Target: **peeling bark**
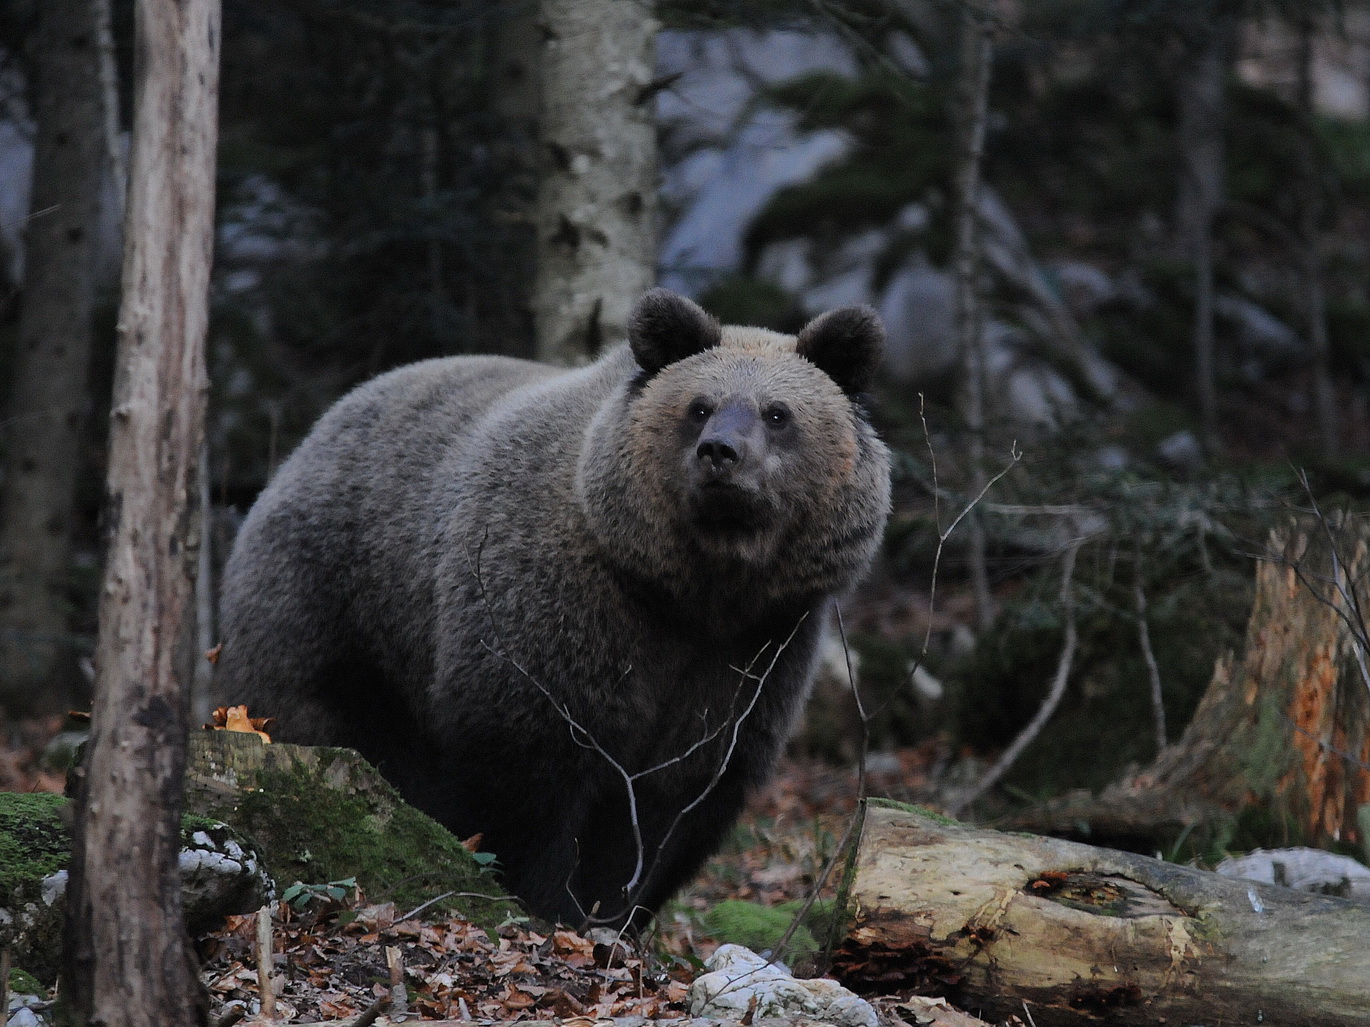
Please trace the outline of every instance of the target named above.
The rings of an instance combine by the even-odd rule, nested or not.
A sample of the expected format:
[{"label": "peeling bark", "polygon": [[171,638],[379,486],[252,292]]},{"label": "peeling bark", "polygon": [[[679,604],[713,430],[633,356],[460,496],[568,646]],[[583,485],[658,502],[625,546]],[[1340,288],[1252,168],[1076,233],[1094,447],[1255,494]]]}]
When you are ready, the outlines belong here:
[{"label": "peeling bark", "polygon": [[1282,1024],[1325,1027],[1365,1023],[1370,1014],[1369,908],[1346,900],[1234,879],[1149,858],[1053,839],[975,830],[915,810],[871,803],[866,811],[849,892],[855,923],[835,958],[835,969],[844,983],[859,990],[902,988],[944,994],[955,1004],[995,1019],[1022,1013],[1024,1002],[1037,1025]]},{"label": "peeling bark", "polygon": [[191,604],[195,541],[190,534],[207,383],[204,356],[212,230],[220,31],[218,0],[138,0],[135,8],[137,71],[130,184],[109,462],[109,545],[100,604],[92,732],[77,797],[63,989],[77,1022],[122,1025],[204,1023],[206,1013],[182,919],[177,870],[189,686],[188,645],[194,620]]},{"label": "peeling bark", "polygon": [[542,170],[536,212],[538,263],[533,303],[539,360],[574,365],[594,357],[603,344],[623,338],[632,304],[654,281],[656,190],[654,100],[654,5],[646,0],[543,0],[540,8],[543,34],[540,130]]}]

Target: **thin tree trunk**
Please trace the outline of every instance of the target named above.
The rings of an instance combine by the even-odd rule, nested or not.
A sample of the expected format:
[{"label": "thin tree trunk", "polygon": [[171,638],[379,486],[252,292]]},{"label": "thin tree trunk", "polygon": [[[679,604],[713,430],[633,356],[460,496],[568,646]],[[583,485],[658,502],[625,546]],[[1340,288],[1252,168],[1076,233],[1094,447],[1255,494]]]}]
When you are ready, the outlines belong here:
[{"label": "thin tree trunk", "polygon": [[77,1022],[107,1025],[203,1024],[206,1014],[182,920],[177,872],[189,685],[186,661],[194,618],[191,610],[194,551],[187,543],[194,511],[195,467],[202,439],[206,378],[204,351],[211,252],[220,28],[218,0],[138,0],[135,7],[138,62],[118,356],[111,423],[108,511],[109,536],[96,655],[96,696],[90,741],[78,791],[65,944],[64,991]]},{"label": "thin tree trunk", "polygon": [[534,346],[534,319],[531,303],[536,272],[538,243],[534,217],[538,186],[539,116],[542,38],[537,0],[501,4],[493,12],[489,38],[491,77],[490,109],[501,130],[491,142],[493,222],[499,238],[501,258],[508,272],[500,275],[498,295],[481,297],[488,329],[482,337],[501,352],[520,357],[532,357]]},{"label": "thin tree trunk", "polygon": [[1303,10],[1298,14],[1297,109],[1301,120],[1303,173],[1299,200],[1299,234],[1303,252],[1307,329],[1312,352],[1313,396],[1320,446],[1325,455],[1335,454],[1338,447],[1337,415],[1330,371],[1330,348],[1323,281],[1321,220],[1323,209],[1317,148],[1312,76],[1313,46],[1318,25],[1315,11]]},{"label": "thin tree trunk", "polygon": [[12,391],[5,421],[3,492],[0,505],[0,700],[9,708],[46,712],[65,709],[74,701],[79,680],[68,637],[68,581],[75,488],[82,461],[82,443],[90,404],[87,381],[94,332],[95,262],[104,133],[96,9],[89,0],[40,3],[34,177],[31,218],[27,227],[27,269]]},{"label": "thin tree trunk", "polygon": [[1226,19],[1219,19],[1207,32],[1203,43],[1189,56],[1178,82],[1179,119],[1178,140],[1181,165],[1177,219],[1180,238],[1194,268],[1195,307],[1193,337],[1197,397],[1206,445],[1212,446],[1217,422],[1217,400],[1214,321],[1213,221],[1223,199],[1225,162],[1224,127],[1225,82],[1229,60],[1231,27]]},{"label": "thin tree trunk", "polygon": [[552,363],[584,363],[605,344],[624,337],[631,305],[654,282],[654,223],[656,207],[655,129],[653,111],[654,4],[646,0],[542,0],[540,11],[543,34],[540,132],[542,170],[536,213],[538,260],[533,302],[538,358]]},{"label": "thin tree trunk", "polygon": [[[986,398],[986,373],[981,314],[977,285],[980,252],[978,207],[993,41],[993,24],[986,9],[967,6],[963,15],[962,76],[962,150],[957,179],[957,244],[955,258],[956,305],[961,348],[966,366],[966,407],[972,496],[982,495],[988,480],[985,465]],[[980,511],[974,508],[969,515],[969,569],[980,630],[991,628],[995,612],[988,579],[985,531]]]}]

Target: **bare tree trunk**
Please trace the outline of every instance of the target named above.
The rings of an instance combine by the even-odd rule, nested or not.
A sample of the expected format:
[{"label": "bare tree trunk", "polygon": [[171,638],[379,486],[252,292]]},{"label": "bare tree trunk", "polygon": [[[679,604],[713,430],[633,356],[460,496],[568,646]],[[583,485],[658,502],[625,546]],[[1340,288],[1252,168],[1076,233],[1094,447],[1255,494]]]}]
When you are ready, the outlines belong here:
[{"label": "bare tree trunk", "polygon": [[[986,374],[981,312],[977,288],[980,254],[978,204],[993,42],[993,23],[987,8],[966,6],[963,16],[962,73],[962,149],[957,178],[957,244],[955,256],[956,307],[961,348],[966,366],[966,420],[970,438],[971,496],[982,495],[988,480],[985,466]],[[988,581],[986,542],[982,514],[973,508],[968,515],[969,539],[969,569],[980,630],[991,628],[995,613]]]},{"label": "bare tree trunk", "polygon": [[9,708],[51,712],[71,706],[79,680],[68,637],[67,597],[72,519],[89,401],[87,381],[94,332],[95,260],[104,132],[96,10],[91,0],[63,0],[40,4],[34,178],[20,334],[6,424],[3,496],[0,500],[0,700]]},{"label": "bare tree trunk", "polygon": [[540,62],[543,41],[537,0],[500,4],[493,13],[489,43],[491,71],[490,109],[501,130],[491,142],[490,157],[493,164],[493,220],[501,241],[501,257],[510,271],[499,276],[502,284],[499,296],[483,297],[491,330],[485,333],[486,341],[503,353],[523,357],[533,356],[534,320],[531,304],[537,265],[538,242],[534,219],[538,185],[538,127],[541,77]]},{"label": "bare tree trunk", "polygon": [[1323,212],[1312,82],[1313,46],[1318,26],[1317,12],[1304,8],[1299,11],[1297,24],[1298,42],[1296,107],[1301,121],[1303,173],[1299,199],[1299,232],[1304,264],[1307,329],[1312,350],[1314,406],[1321,450],[1326,456],[1335,453],[1338,447],[1337,418],[1330,369],[1330,348],[1323,281],[1321,219]]},{"label": "bare tree trunk", "polygon": [[1194,267],[1195,306],[1193,336],[1197,396],[1205,445],[1212,446],[1217,422],[1217,402],[1214,324],[1213,223],[1224,194],[1225,147],[1224,100],[1232,28],[1227,18],[1220,18],[1206,32],[1203,42],[1188,56],[1178,82],[1179,119],[1178,138],[1181,165],[1177,217],[1178,235]]},{"label": "bare tree trunk", "polygon": [[218,0],[136,0],[137,77],[118,356],[111,422],[108,516],[110,536],[100,607],[95,709],[83,776],[78,791],[65,944],[64,989],[77,1022],[107,1025],[203,1024],[206,1012],[184,928],[177,872],[189,685],[186,657],[194,619],[191,607],[194,552],[188,541],[194,514],[195,466],[202,439],[206,378],[204,348],[212,238],[220,24]]},{"label": "bare tree trunk", "polygon": [[538,261],[533,301],[538,359],[575,365],[595,355],[603,344],[623,337],[631,305],[654,282],[654,223],[656,207],[655,129],[653,111],[654,4],[647,0],[542,0],[540,12],[543,34],[540,131],[542,171],[536,213]]}]

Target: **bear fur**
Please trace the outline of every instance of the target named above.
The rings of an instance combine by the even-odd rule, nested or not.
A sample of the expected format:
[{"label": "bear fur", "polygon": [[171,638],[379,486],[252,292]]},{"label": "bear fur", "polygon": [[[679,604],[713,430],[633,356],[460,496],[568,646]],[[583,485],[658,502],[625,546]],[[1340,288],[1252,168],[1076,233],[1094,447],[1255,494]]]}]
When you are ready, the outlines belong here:
[{"label": "bear fur", "polygon": [[500,357],[454,357],[401,367],[357,388],[328,411],[263,492],[242,527],[225,571],[217,695],[278,719],[274,737],[284,741],[354,747],[378,766],[406,798],[463,837],[477,834],[501,862],[507,886],[538,915],[570,923],[641,921],[696,871],[729,829],[749,789],[767,778],[802,709],[829,606],[865,573],[879,544],[889,508],[889,457],[858,401],[879,361],[884,332],[870,308],[843,308],[818,317],[796,337],[719,324],[689,300],[655,289],[634,308],[628,341],[586,367],[568,370]]}]

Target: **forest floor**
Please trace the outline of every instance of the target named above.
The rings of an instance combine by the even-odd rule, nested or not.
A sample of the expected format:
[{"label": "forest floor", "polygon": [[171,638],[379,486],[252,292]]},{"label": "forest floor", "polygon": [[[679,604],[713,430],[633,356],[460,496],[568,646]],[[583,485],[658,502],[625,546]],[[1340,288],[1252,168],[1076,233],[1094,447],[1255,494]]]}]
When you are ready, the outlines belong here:
[{"label": "forest floor", "polygon": [[[725,900],[744,900],[771,908],[833,893],[834,881],[819,879],[841,844],[858,804],[857,770],[810,760],[785,759],[771,783],[753,798],[726,846],[663,912],[656,931],[639,946],[616,945],[605,931],[586,937],[571,931],[535,930],[527,924],[508,923],[493,935],[447,914],[414,916],[361,894],[297,911],[283,902],[275,922],[275,1018],[280,1022],[348,1021],[400,993],[391,990],[396,976],[404,982],[403,1002],[411,1018],[512,1020],[622,1016],[661,1018],[688,1016],[688,985],[719,943],[704,924],[708,911]],[[232,917],[222,929],[197,941],[216,1019],[238,1010],[250,1017],[260,1016],[255,915]],[[41,750],[61,720],[9,723],[0,735],[0,790],[61,792],[65,776],[40,768]],[[876,754],[867,761],[867,793],[915,802],[927,800],[938,767],[946,765],[946,752],[935,742],[916,748]],[[885,1025],[979,1024],[947,1006],[909,1005],[902,996],[888,996],[876,1002]],[[400,1009],[391,1005],[386,1014],[393,1020]]]}]

